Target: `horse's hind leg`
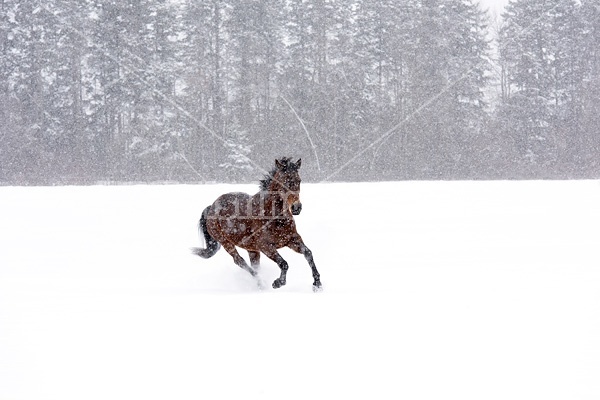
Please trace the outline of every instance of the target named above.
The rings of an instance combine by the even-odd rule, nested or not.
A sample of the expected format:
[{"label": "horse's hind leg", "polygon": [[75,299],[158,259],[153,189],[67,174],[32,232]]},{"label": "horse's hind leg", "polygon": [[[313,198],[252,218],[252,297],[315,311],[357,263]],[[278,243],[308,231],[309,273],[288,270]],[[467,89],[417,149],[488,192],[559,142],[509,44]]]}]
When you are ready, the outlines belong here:
[{"label": "horse's hind leg", "polygon": [[258,272],[260,265],[260,252],[256,251],[248,251],[250,260],[251,266],[254,270]]},{"label": "horse's hind leg", "polygon": [[232,256],[236,265],[250,273],[254,277],[256,277],[257,273],[254,269],[249,266],[246,262],[240,255],[234,245],[228,242],[224,242],[226,243],[222,243],[223,248]]}]

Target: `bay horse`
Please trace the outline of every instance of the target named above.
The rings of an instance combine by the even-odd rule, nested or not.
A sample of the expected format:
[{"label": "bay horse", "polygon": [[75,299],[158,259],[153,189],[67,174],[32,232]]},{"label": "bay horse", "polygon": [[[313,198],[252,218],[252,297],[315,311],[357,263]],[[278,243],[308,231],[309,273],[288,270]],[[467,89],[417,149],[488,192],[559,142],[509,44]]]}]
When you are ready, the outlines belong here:
[{"label": "bay horse", "polygon": [[[222,195],[203,211],[198,226],[205,240],[206,248],[192,248],[192,253],[204,258],[212,257],[222,246],[233,258],[235,264],[257,278],[261,252],[276,263],[280,269],[280,277],[273,282],[272,287],[276,289],[285,285],[288,265],[277,250],[284,247],[288,247],[304,256],[312,270],[314,292],[322,290],[320,275],[315,265],[311,251],[304,243],[297,231],[293,216],[301,214],[302,206],[299,196],[301,179],[298,172],[301,166],[301,159],[293,163],[290,158],[275,159],[275,168],[260,181],[260,191],[253,196],[237,192]],[[251,264],[250,267],[237,251],[236,246],[248,251]]]}]

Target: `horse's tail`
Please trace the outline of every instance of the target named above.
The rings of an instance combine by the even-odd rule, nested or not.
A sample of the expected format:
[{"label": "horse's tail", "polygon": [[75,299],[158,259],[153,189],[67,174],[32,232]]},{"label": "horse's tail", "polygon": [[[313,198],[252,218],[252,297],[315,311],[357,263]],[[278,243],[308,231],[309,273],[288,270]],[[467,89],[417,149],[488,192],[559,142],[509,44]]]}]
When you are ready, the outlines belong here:
[{"label": "horse's tail", "polygon": [[206,248],[195,247],[191,249],[192,253],[199,256],[203,258],[210,258],[219,250],[221,246],[210,234],[207,229],[207,216],[211,207],[209,205],[203,212],[199,221],[198,225],[198,229],[199,235],[201,234],[204,239]]}]

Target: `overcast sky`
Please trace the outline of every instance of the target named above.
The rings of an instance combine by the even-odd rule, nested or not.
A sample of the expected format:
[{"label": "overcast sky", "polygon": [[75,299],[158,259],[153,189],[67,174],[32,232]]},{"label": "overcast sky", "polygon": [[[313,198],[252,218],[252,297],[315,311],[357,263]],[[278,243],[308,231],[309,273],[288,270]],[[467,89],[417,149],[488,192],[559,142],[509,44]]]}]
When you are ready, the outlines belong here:
[{"label": "overcast sky", "polygon": [[502,12],[504,7],[508,2],[510,0],[480,0],[481,3],[484,8],[489,8],[492,13],[496,12],[499,16]]},{"label": "overcast sky", "polygon": [[490,9],[490,11],[494,12],[494,11],[498,13],[498,14],[502,14],[502,10],[507,3],[508,5],[508,0],[480,0],[482,6]]}]

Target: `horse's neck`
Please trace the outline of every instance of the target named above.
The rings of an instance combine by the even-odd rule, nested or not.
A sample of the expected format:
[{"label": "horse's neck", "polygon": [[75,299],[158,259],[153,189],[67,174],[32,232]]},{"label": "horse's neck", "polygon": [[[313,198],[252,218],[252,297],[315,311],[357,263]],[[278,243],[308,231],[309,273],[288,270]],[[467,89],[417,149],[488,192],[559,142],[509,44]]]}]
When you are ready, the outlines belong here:
[{"label": "horse's neck", "polygon": [[272,190],[265,191],[260,191],[254,196],[261,209],[268,215],[283,215],[285,212],[284,201],[279,192]]}]

